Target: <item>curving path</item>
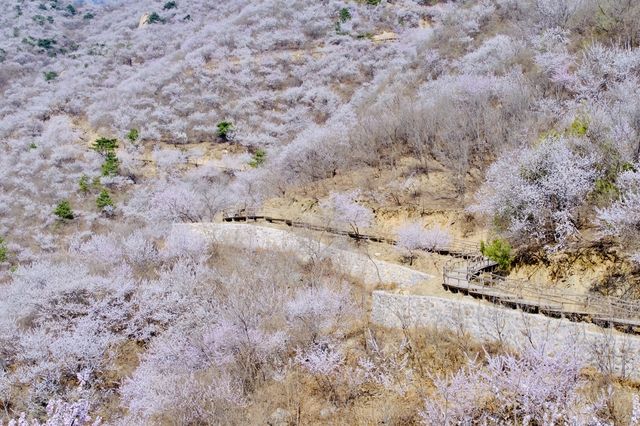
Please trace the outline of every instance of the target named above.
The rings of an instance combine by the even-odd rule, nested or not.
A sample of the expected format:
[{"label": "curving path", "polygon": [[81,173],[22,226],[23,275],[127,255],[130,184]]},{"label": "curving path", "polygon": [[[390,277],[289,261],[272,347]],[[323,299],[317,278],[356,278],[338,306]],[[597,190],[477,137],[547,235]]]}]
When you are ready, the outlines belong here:
[{"label": "curving path", "polygon": [[[451,256],[455,259],[443,268],[442,286],[448,291],[470,296],[504,306],[519,309],[525,312],[545,315],[555,318],[564,318],[574,321],[589,322],[602,327],[611,327],[626,333],[640,334],[640,302],[629,301],[617,298],[594,295],[578,294],[556,289],[542,284],[508,279],[492,273],[496,263],[484,258],[480,253],[476,244],[460,240],[454,240],[445,247],[430,247],[422,250],[447,256]],[[223,222],[239,222],[252,223],[263,222],[323,232],[335,235],[345,236],[355,239],[395,245],[396,241],[390,237],[363,234],[287,219],[256,214],[238,215],[223,214]]]},{"label": "curving path", "polygon": [[[182,232],[199,232],[221,245],[228,245],[255,250],[282,250],[305,260],[330,262],[335,269],[360,280],[368,288],[396,283],[398,290],[373,290],[370,317],[371,322],[380,326],[394,328],[429,327],[451,331],[464,341],[468,335],[480,341],[496,341],[517,349],[530,344],[549,352],[564,350],[569,345],[577,352],[582,353],[598,371],[640,381],[640,336],[597,326],[594,321],[576,321],[569,317],[555,318],[539,309],[536,314],[521,303],[510,306],[524,309],[509,309],[499,305],[496,299],[481,297],[475,300],[459,289],[456,293],[444,289],[442,281],[427,274],[389,262],[380,261],[364,254],[333,246],[330,242],[323,243],[317,238],[306,238],[282,229],[257,224],[261,219],[237,218],[220,223],[174,224]],[[456,274],[462,274],[459,285],[471,285],[479,276],[466,276],[478,274],[484,265],[491,264],[478,258],[470,258],[465,255],[459,257],[460,262],[449,265]],[[284,225],[315,230],[303,223],[282,219]],[[415,294],[416,286],[425,291],[427,295]],[[465,270],[460,269],[460,265],[473,265]],[[474,296],[474,290],[469,287],[467,294]],[[445,272],[445,281],[450,280]]]},{"label": "curving path", "polygon": [[329,261],[334,268],[361,281],[369,290],[376,286],[394,284],[400,287],[408,288],[425,282],[432,281],[434,277],[429,274],[389,262],[371,258],[365,254],[339,248],[316,240],[293,235],[288,231],[274,228],[241,224],[199,223],[189,224],[173,225],[197,232],[216,242],[228,245],[261,250],[279,250],[293,253],[305,261]]},{"label": "curving path", "polygon": [[443,287],[450,291],[484,299],[502,305],[532,313],[539,313],[556,318],[566,318],[572,321],[590,322],[601,327],[612,327],[627,333],[640,334],[640,302],[591,294],[581,294],[549,287],[542,284],[519,280],[506,279],[488,271],[486,260],[481,259],[463,262],[452,262],[443,269]]}]

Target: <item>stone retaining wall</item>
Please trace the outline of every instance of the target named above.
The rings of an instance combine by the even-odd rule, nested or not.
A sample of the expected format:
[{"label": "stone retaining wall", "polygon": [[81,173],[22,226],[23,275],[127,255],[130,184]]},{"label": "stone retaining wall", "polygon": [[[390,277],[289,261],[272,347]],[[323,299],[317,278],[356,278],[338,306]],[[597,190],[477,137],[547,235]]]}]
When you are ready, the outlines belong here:
[{"label": "stone retaining wall", "polygon": [[[640,337],[598,327],[592,324],[553,318],[538,314],[530,314],[462,296],[449,298],[400,294],[383,291],[373,291],[371,322],[389,328],[410,327],[430,327],[451,330],[463,336],[469,335],[480,341],[499,341],[515,348],[531,344],[538,346],[543,345],[550,352],[568,344],[573,345],[575,351],[588,355],[592,363],[598,370],[640,381]],[[373,259],[364,254],[337,248],[317,240],[300,236],[284,230],[245,224],[229,223],[225,224],[208,223],[204,224],[175,225],[179,230],[181,226],[187,231],[201,233],[219,244],[255,249],[278,250],[290,253],[304,260],[321,259],[330,259],[335,267],[371,286],[394,283],[402,287],[408,287],[432,279],[430,275],[388,262]]]},{"label": "stone retaining wall", "polygon": [[409,287],[431,279],[431,275],[392,263],[372,258],[365,254],[333,247],[317,240],[297,235],[291,232],[274,228],[253,225],[234,223],[219,224],[215,223],[199,223],[184,225],[174,225],[174,228],[183,227],[203,234],[214,241],[223,244],[255,249],[276,250],[289,252],[306,261],[317,259],[330,259],[334,266],[342,272],[360,280],[366,285],[370,287],[380,284],[390,284],[394,283],[401,287]]},{"label": "stone retaining wall", "polygon": [[373,291],[371,321],[376,324],[392,328],[405,327],[435,327],[469,335],[481,341],[500,341],[515,348],[531,344],[538,346],[543,345],[550,353],[567,344],[574,346],[574,350],[587,355],[592,365],[602,371],[609,372],[618,376],[640,380],[640,337],[602,328],[586,323],[553,318],[538,314],[529,314],[518,310],[494,306],[469,297],[461,301],[429,296],[403,295],[380,291]]}]

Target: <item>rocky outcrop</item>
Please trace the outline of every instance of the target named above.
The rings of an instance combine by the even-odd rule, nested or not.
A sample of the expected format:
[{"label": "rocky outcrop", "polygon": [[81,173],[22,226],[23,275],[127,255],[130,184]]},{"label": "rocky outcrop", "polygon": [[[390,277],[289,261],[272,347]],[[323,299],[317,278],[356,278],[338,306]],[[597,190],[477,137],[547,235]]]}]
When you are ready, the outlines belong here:
[{"label": "rocky outcrop", "polygon": [[138,28],[141,28],[149,24],[149,18],[150,14],[149,13],[145,13],[140,17],[139,21]]}]

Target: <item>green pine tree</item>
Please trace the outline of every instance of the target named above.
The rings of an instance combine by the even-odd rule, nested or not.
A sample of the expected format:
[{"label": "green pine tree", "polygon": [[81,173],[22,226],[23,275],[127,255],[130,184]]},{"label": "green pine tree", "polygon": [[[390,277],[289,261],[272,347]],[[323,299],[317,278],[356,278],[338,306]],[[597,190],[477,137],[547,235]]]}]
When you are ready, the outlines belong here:
[{"label": "green pine tree", "polygon": [[177,4],[176,1],[172,0],[170,0],[165,3],[163,7],[163,10],[168,10],[177,8]]},{"label": "green pine tree", "polygon": [[266,160],[266,153],[267,152],[262,149],[258,149],[254,154],[252,158],[249,163],[250,166],[255,168],[263,164]]},{"label": "green pine tree", "polygon": [[54,211],[54,214],[63,220],[70,220],[74,218],[74,214],[71,208],[70,203],[66,200],[62,200],[64,201],[59,202]]},{"label": "green pine tree", "polygon": [[114,176],[118,174],[119,160],[114,152],[108,152],[106,156],[105,160],[101,167],[102,176]]},{"label": "green pine tree", "polygon": [[80,177],[79,184],[79,190],[83,193],[85,194],[89,192],[90,188],[89,187],[89,178],[87,175],[83,175]]},{"label": "green pine tree", "polygon": [[348,8],[345,7],[340,10],[340,22],[345,23],[352,18],[352,17]]},{"label": "green pine tree", "polygon": [[154,12],[153,12],[148,16],[147,21],[150,24],[161,23],[165,23],[165,19],[161,17],[158,13]]},{"label": "green pine tree", "polygon": [[133,128],[127,133],[127,137],[131,142],[135,142],[138,138],[139,137],[139,133],[138,129]]},{"label": "green pine tree", "polygon": [[7,260],[8,254],[8,249],[5,241],[1,236],[0,238],[0,262],[4,262]]},{"label": "green pine tree", "polygon": [[109,206],[113,207],[114,205],[113,201],[110,196],[110,195],[106,189],[103,189],[97,198],[96,203],[97,207],[101,210],[108,206]]},{"label": "green pine tree", "polygon": [[96,140],[92,146],[92,148],[103,155],[110,153],[114,153],[116,148],[118,147],[117,139],[110,139],[102,137]]},{"label": "green pine tree", "polygon": [[223,121],[217,124],[217,134],[222,140],[227,141],[229,140],[230,134],[233,130],[234,128],[233,123],[232,123],[228,121]]}]

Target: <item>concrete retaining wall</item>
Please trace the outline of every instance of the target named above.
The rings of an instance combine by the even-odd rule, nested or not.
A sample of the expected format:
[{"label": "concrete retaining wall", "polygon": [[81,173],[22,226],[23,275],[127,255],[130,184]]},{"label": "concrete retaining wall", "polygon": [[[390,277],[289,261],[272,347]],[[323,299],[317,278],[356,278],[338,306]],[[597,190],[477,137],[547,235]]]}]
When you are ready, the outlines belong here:
[{"label": "concrete retaining wall", "polygon": [[[469,335],[480,341],[500,341],[515,348],[531,344],[538,346],[543,345],[550,353],[567,344],[573,345],[576,351],[587,355],[595,367],[602,371],[640,381],[640,337],[598,327],[592,324],[552,318],[501,307],[467,297],[455,296],[448,298],[398,294],[382,291],[373,291],[371,319],[373,323],[391,328],[408,327],[435,327]],[[430,275],[391,263],[373,259],[364,254],[332,247],[328,244],[294,234],[289,231],[252,225],[231,223],[223,224],[202,224],[174,225],[178,229],[201,233],[219,244],[255,249],[280,250],[306,260],[319,259],[330,259],[335,267],[344,273],[358,278],[370,286],[395,283],[402,287],[409,287],[432,278]]]},{"label": "concrete retaining wall", "polygon": [[297,235],[289,231],[253,225],[237,223],[198,223],[200,224],[173,225],[177,230],[181,227],[204,234],[215,242],[222,244],[254,249],[277,250],[289,252],[306,261],[314,259],[330,259],[334,266],[344,273],[360,280],[370,287],[380,284],[389,284],[394,283],[401,287],[409,287],[431,279],[431,275],[392,263],[378,260],[361,253],[336,248],[317,240]]},{"label": "concrete retaining wall", "polygon": [[499,341],[516,348],[531,344],[536,346],[545,345],[546,350],[552,352],[568,344],[574,346],[574,350],[587,355],[593,366],[603,371],[624,377],[640,380],[640,337],[598,327],[591,324],[552,318],[542,315],[525,313],[519,310],[498,307],[469,298],[454,300],[429,296],[403,295],[380,291],[374,291],[373,296],[371,319],[373,323],[391,328],[404,327],[434,327],[467,334],[481,341]]}]

